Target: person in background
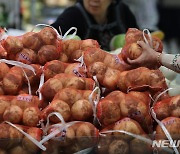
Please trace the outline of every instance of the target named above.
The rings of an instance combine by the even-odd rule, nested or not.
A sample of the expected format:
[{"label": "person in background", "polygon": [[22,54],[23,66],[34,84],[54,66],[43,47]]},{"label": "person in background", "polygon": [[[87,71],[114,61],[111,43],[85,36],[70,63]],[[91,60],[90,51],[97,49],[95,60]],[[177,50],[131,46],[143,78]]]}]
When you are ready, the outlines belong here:
[{"label": "person in background", "polygon": [[127,5],[133,13],[135,15],[136,21],[138,25],[141,30],[146,29],[148,29],[153,32],[159,30],[158,24],[159,22],[159,17],[158,4],[158,0],[124,0],[124,3],[127,4]]},{"label": "person in background", "polygon": [[143,66],[147,66],[147,64],[151,63],[152,65],[157,64],[159,64],[168,68],[178,73],[180,73],[180,54],[171,54],[159,53],[154,50],[148,45],[143,42],[144,41],[139,41],[138,44],[142,47],[143,51],[142,53],[137,59],[133,60],[128,59],[128,62],[132,65]]},{"label": "person in background", "polygon": [[114,36],[118,34],[126,33],[127,29],[130,28],[138,28],[135,17],[134,16],[126,4],[125,4],[120,0],[79,0],[75,5],[66,9],[65,10],[57,19],[51,26],[55,27],[59,32],[59,26],[60,26],[63,36],[66,31],[67,31],[72,27],[76,27],[77,29],[77,35],[82,39],[92,39],[97,40],[99,44],[100,44],[102,49],[109,51],[110,49],[110,42],[113,37]]}]

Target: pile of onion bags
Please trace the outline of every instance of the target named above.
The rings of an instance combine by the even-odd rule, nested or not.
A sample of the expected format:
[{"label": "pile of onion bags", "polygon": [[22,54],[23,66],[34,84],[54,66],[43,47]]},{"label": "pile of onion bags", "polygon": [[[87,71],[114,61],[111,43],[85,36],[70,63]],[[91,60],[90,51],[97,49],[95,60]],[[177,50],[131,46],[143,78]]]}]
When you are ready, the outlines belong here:
[{"label": "pile of onion bags", "polygon": [[[10,154],[17,153],[27,153],[31,154],[40,152],[40,148],[31,141],[39,142],[42,138],[42,134],[43,134],[41,129],[36,127],[29,127],[21,125],[10,125],[6,123],[1,123],[0,126],[0,143],[1,153],[12,153]],[[22,132],[22,131],[26,133],[25,134],[23,133]]]},{"label": "pile of onion bags", "polygon": [[36,127],[39,123],[40,117],[40,109],[42,106],[42,105],[38,97],[26,94],[19,94],[21,95],[13,96],[8,95],[4,96],[0,96],[0,108],[1,106],[0,118],[1,122],[6,121],[8,121],[14,124],[22,124],[28,126]]},{"label": "pile of onion bags", "polygon": [[[150,142],[150,137],[149,139],[148,134],[145,133],[138,122],[132,119],[128,118],[122,118],[122,119],[113,124],[106,127],[100,131],[100,138],[97,150],[98,152],[98,154],[109,153],[117,153],[117,151],[124,154],[135,153],[142,153],[146,152],[147,153],[151,153],[152,151],[151,145],[149,144]],[[145,139],[145,141],[147,140],[149,142],[144,142]],[[140,139],[135,137],[140,137]]]},{"label": "pile of onion bags", "polygon": [[44,65],[43,69],[45,78],[45,82],[46,81],[51,78],[58,74],[62,73],[69,74],[74,74],[80,77],[84,77],[88,76],[85,74],[87,74],[86,69],[83,65],[80,65],[82,64],[77,62],[75,63],[66,63],[58,60],[54,60],[49,62],[48,62]]},{"label": "pile of onion bags", "polygon": [[57,34],[53,29],[49,27],[45,27],[39,32],[28,32],[21,36],[9,36],[5,39],[1,40],[1,44],[4,49],[7,53],[7,59],[19,61],[28,64],[38,64],[36,63],[43,65],[47,62],[53,60],[58,59],[61,51],[61,42],[62,41],[57,38]]},{"label": "pile of onion bags", "polygon": [[95,83],[93,79],[89,78],[79,77],[75,75],[63,73],[61,73],[54,76],[54,77],[47,80],[44,84],[41,89],[42,94],[44,97],[46,99],[51,101],[54,97],[56,93],[60,90],[64,88],[70,88],[82,90],[93,90],[94,86]]},{"label": "pile of onion bags", "polygon": [[0,94],[3,95],[15,95],[23,93],[28,93],[28,84],[31,84],[32,86],[31,92],[35,95],[35,92],[38,88],[40,77],[40,76],[42,72],[41,66],[37,64],[33,64],[29,65],[36,71],[34,72],[31,70],[24,68],[26,69],[22,69],[22,68],[17,66],[13,66],[13,67],[1,62],[0,65],[1,69],[0,70]]},{"label": "pile of onion bags", "polygon": [[124,93],[120,91],[114,91],[112,92],[102,99],[100,100],[97,106],[97,117],[99,120],[102,126],[106,126],[112,124],[117,121],[123,118],[124,117],[129,117],[135,120],[140,123],[142,128],[148,133],[152,133],[152,119],[150,115],[150,104],[151,100],[148,93],[142,92],[138,92],[132,91],[127,94]]},{"label": "pile of onion bags", "polygon": [[[50,113],[55,112],[57,112],[61,114],[65,121],[71,121],[75,120],[82,121],[92,121],[93,115],[93,107],[92,103],[89,99],[89,98],[92,93],[92,101],[94,101],[97,96],[98,95],[91,90],[81,90],[70,88],[65,88],[58,91],[51,102],[46,108],[42,110],[42,119],[46,119]],[[51,116],[50,121],[54,123],[58,123],[59,121],[57,117],[52,117]]]},{"label": "pile of onion bags", "polygon": [[[88,152],[94,149],[93,153],[105,153],[109,154],[119,152],[126,154],[133,153],[153,153],[152,142],[154,140],[158,141],[164,139],[179,139],[179,96],[169,97],[168,91],[164,75],[157,68],[160,66],[150,67],[132,66],[127,63],[127,57],[134,59],[138,57],[142,51],[141,47],[137,45],[137,41],[141,40],[145,42],[158,52],[162,52],[162,42],[156,38],[150,36],[146,31],[130,28],[126,34],[126,43],[121,53],[117,54],[111,54],[101,49],[97,41],[92,39],[80,40],[67,39],[61,36],[51,27],[47,27],[37,32],[28,32],[21,36],[10,36],[1,40],[0,47],[0,66],[0,121],[3,126],[0,136],[0,139],[10,141],[2,143],[1,150],[7,153],[34,153],[41,152],[42,154],[51,153],[61,153],[65,154],[79,152]],[[41,135],[29,133],[28,128],[33,128],[40,131]],[[27,145],[24,145],[23,138],[29,136]],[[12,133],[10,130],[11,126],[18,133]],[[158,152],[164,153],[164,149],[157,148]],[[12,138],[16,138],[19,141],[11,143]],[[171,152],[177,149],[169,148]],[[19,131],[18,127],[22,128]],[[164,130],[163,124],[166,128]],[[31,137],[34,137],[34,141]]]},{"label": "pile of onion bags", "polygon": [[180,117],[180,95],[176,95],[178,96],[175,96],[165,99],[162,100],[157,102],[158,103],[155,103],[153,107],[155,112],[158,119],[161,120],[165,119],[165,118],[173,116],[174,117]]},{"label": "pile of onion bags", "polygon": [[[92,149],[92,147],[96,147],[98,143],[99,135],[99,131],[92,123],[88,122],[85,122],[75,121],[73,122],[65,123],[66,129],[63,129],[62,128],[62,123],[55,124],[50,126],[48,130],[47,135],[45,135],[43,140],[42,141],[47,139],[48,141],[43,144],[47,147],[47,150],[41,153],[44,153],[42,154],[49,153],[65,153],[63,154],[73,153],[81,151],[85,151],[84,152]],[[62,131],[58,133],[58,129],[61,129],[63,130]],[[55,136],[54,135],[55,132],[57,132]],[[51,135],[53,136],[55,137],[51,137]]]}]

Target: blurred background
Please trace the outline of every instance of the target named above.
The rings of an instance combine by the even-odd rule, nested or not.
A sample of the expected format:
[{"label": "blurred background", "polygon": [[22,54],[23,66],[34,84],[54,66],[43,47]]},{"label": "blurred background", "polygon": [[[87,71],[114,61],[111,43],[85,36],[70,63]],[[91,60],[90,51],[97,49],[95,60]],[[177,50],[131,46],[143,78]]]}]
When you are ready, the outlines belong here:
[{"label": "blurred background", "polygon": [[[0,0],[0,27],[6,27],[11,35],[18,35],[32,29],[34,25],[41,23],[47,24],[51,24],[58,16],[60,14],[64,11],[64,9],[74,4],[77,0]],[[134,14],[141,29],[147,28],[157,30],[161,30],[165,33],[165,37],[163,41],[164,45],[164,51],[168,53],[180,53],[180,0],[123,0],[129,7]]]}]

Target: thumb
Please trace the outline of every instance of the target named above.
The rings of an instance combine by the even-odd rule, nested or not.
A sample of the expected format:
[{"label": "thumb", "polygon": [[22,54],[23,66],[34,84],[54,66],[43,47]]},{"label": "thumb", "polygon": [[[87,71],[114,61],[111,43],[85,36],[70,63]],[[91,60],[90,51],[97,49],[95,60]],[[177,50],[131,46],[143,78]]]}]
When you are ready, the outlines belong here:
[{"label": "thumb", "polygon": [[136,63],[137,59],[133,60],[132,60],[129,58],[127,58],[127,60],[129,64],[133,64]]},{"label": "thumb", "polygon": [[129,58],[127,58],[128,63],[132,64],[136,64],[137,65],[141,63],[144,58],[145,57],[141,54],[137,59],[132,60]]}]

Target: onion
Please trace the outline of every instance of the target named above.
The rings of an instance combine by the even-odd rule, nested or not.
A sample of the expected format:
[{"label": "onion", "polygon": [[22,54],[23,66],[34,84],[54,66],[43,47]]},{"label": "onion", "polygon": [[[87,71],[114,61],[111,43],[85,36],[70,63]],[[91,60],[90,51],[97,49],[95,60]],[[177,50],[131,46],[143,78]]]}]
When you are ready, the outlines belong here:
[{"label": "onion", "polygon": [[46,150],[46,147],[40,143],[40,142],[33,138],[33,137],[22,130],[15,125],[7,121],[5,121],[6,123],[15,128],[25,136],[37,146],[44,151]]}]

